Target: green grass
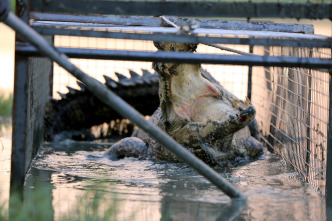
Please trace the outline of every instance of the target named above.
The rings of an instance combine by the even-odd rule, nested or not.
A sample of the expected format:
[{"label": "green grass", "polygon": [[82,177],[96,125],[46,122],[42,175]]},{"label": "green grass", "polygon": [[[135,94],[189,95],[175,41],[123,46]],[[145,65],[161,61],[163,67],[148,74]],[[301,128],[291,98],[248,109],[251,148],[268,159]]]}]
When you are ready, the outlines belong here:
[{"label": "green grass", "polygon": [[15,13],[16,5],[16,0],[10,0],[11,7],[11,11],[14,13]]},{"label": "green grass", "polygon": [[[10,211],[6,208],[4,204],[0,205],[0,221],[22,221],[31,220],[38,221],[53,220],[54,216],[54,210],[52,204],[52,190],[44,187],[45,188],[28,189],[29,192],[24,194],[24,200],[22,201],[19,195],[15,194],[11,196]],[[89,188],[83,196],[77,198],[75,207],[66,213],[59,216],[56,220],[65,221],[101,221],[112,220],[112,218],[116,217],[118,204],[117,206],[118,201],[115,194],[109,199],[105,199],[103,190],[101,192],[102,186],[98,181],[98,182]]]},{"label": "green grass", "polygon": [[0,116],[3,117],[7,117],[11,115],[12,109],[13,100],[13,96],[11,93],[9,96],[5,96],[0,90]]}]

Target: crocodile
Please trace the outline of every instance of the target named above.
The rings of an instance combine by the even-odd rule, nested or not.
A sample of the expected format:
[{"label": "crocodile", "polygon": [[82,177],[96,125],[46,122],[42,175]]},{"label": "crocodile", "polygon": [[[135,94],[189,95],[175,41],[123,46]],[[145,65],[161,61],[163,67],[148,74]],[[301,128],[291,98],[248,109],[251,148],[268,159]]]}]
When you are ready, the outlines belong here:
[{"label": "crocodile", "polygon": [[[94,96],[90,91],[86,89],[84,83],[78,82],[79,90],[68,86],[68,93],[64,94],[59,92],[61,99],[51,99],[46,106],[44,124],[44,128],[45,140],[50,141],[56,141],[67,138],[79,140],[90,140],[95,139],[88,129],[94,126],[113,121],[117,124],[124,118],[111,108],[107,106]],[[143,69],[142,76],[131,70],[129,72],[130,78],[125,77],[123,74],[115,73],[119,80],[115,80],[104,74],[105,85],[140,112],[141,114],[151,116],[159,105],[158,89],[159,87],[159,78],[157,74]],[[130,136],[133,131],[133,124],[128,124],[128,131],[122,136]],[[114,128],[112,135],[119,133],[118,129]]]},{"label": "crocodile", "polygon": [[[86,89],[83,83],[77,81],[78,89],[67,86],[68,91],[66,94],[58,92],[61,99],[51,99],[46,106],[44,124],[45,141],[59,141],[64,139],[85,140],[94,140],[95,138],[91,133],[89,128],[105,123],[109,124],[110,129],[109,133],[97,138],[122,137],[126,137],[131,135],[134,130],[134,125],[125,121],[123,123],[123,117],[111,108],[107,106],[94,96],[90,91]],[[129,69],[130,79],[121,73],[115,72],[117,80],[104,74],[105,85],[137,110],[144,116],[151,116],[159,105],[159,98],[158,94],[159,86],[159,76],[154,72],[142,69],[142,76]],[[202,70],[207,77],[216,84],[220,84],[206,70]],[[122,122],[127,128],[127,132],[119,128]],[[113,121],[113,126],[109,123]],[[121,136],[118,135],[121,131]]]},{"label": "crocodile", "polygon": [[[254,120],[255,114],[255,108],[247,102],[242,101],[228,91],[220,85],[209,79],[203,72],[200,64],[187,64],[156,62],[153,65],[159,76],[159,92],[160,106],[154,113],[149,120],[198,157],[209,164],[216,164],[222,166],[231,165],[240,158],[257,158],[262,152],[263,146],[259,141],[252,136],[248,125],[253,123],[252,130],[257,132],[256,124]],[[179,161],[176,157],[165,148],[158,143],[142,130],[138,129],[131,137],[123,139],[113,145],[105,154],[118,158],[125,157],[135,157],[169,161]],[[157,49],[161,51],[172,51],[195,52],[197,45],[194,44],[155,42]]]}]

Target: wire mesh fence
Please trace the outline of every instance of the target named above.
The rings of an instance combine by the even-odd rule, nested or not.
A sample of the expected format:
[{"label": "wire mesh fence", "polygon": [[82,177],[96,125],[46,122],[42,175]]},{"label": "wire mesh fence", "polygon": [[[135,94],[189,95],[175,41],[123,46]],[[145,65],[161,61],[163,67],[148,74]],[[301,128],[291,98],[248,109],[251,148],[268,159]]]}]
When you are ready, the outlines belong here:
[{"label": "wire mesh fence", "polygon": [[[323,70],[319,70],[299,68],[282,68],[269,67],[265,68],[254,68],[252,91],[252,101],[257,109],[257,119],[263,136],[262,137],[269,149],[281,155],[300,175],[303,181],[310,183],[321,193],[325,193],[326,164],[327,144],[328,116],[329,110],[329,73]],[[287,47],[256,47],[255,52],[264,55],[327,58],[331,58],[331,49],[325,49],[293,48]]]},{"label": "wire mesh fence", "polygon": [[[105,75],[117,80],[115,73],[120,73],[126,77],[130,77],[129,70],[134,71],[141,75],[143,69],[153,72],[152,66],[151,62],[116,61],[91,59],[71,59],[74,63],[91,76],[102,82],[105,82],[103,75]],[[85,48],[93,49],[128,50],[134,50],[155,51],[153,44],[149,41],[138,41],[132,40],[112,39],[81,37],[69,36],[56,36],[54,42],[55,46],[60,47]],[[53,98],[59,99],[60,97],[58,93],[67,93],[67,86],[77,89],[79,88],[74,77],[56,64],[54,66],[54,71]]]},{"label": "wire mesh fence", "polygon": [[[81,48],[95,49],[126,50],[154,51],[158,50],[154,46],[152,41],[129,40],[121,39],[113,39],[69,36],[55,36],[54,43],[56,47]],[[83,70],[91,76],[104,83],[104,79],[103,75],[107,75],[117,81],[116,72],[130,78],[129,72],[130,70],[134,71],[140,75],[142,75],[142,70],[147,70],[153,73],[152,63],[150,62],[116,61],[92,59],[70,59]],[[202,65],[203,69],[206,70],[227,89],[243,100],[247,93],[247,86],[248,66],[218,65]],[[58,92],[63,93],[67,93],[67,86],[78,89],[80,88],[76,83],[77,80],[56,64],[54,64],[53,93],[53,98],[60,99]],[[196,51],[201,53],[222,54],[235,54],[230,52],[222,51],[219,49],[200,44]],[[232,45],[231,47],[244,52],[249,52],[249,46]]]}]

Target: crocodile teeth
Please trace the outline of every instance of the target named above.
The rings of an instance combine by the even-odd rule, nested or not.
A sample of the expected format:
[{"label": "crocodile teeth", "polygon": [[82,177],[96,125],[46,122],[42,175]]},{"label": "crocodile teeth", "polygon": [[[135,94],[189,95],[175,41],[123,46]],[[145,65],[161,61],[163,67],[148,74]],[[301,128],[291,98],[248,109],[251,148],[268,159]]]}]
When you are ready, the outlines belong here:
[{"label": "crocodile teeth", "polygon": [[67,88],[70,94],[75,94],[78,90],[75,89],[71,87],[67,86]]},{"label": "crocodile teeth", "polygon": [[76,82],[77,84],[80,88],[83,93],[86,89],[85,86],[86,85],[79,81]]},{"label": "crocodile teeth", "polygon": [[121,80],[128,79],[127,77],[119,73],[115,72],[116,76],[117,76],[119,81]]},{"label": "crocodile teeth", "polygon": [[130,80],[134,82],[136,84],[140,85],[144,84],[144,79],[142,79],[142,77],[135,72],[131,70],[129,72],[131,76],[131,79]]},{"label": "crocodile teeth", "polygon": [[110,88],[117,88],[117,86],[118,86],[116,81],[115,81],[111,78],[105,75],[103,75],[103,76],[105,80],[106,85]]},{"label": "crocodile teeth", "polygon": [[142,69],[143,75],[143,77],[147,77],[152,75],[148,70],[144,69]]},{"label": "crocodile teeth", "polygon": [[129,74],[130,73],[132,79],[137,78],[139,78],[141,76],[139,75],[135,72],[131,70],[129,70]]},{"label": "crocodile teeth", "polygon": [[62,99],[66,99],[67,96],[66,95],[59,92],[57,92],[60,96]]},{"label": "crocodile teeth", "polygon": [[[143,75],[143,81],[148,84],[152,84],[150,83],[155,81],[151,80],[155,77],[152,73],[145,69],[142,69]],[[158,82],[158,77],[157,80]]]}]

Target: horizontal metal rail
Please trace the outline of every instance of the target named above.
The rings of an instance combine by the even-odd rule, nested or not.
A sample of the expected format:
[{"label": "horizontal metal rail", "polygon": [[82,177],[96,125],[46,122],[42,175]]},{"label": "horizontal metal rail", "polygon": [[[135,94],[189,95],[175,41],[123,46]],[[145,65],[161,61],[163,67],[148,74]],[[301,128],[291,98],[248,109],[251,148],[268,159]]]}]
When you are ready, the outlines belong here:
[{"label": "horizontal metal rail", "polygon": [[231,198],[245,199],[244,195],[241,193],[226,180],[223,178],[215,171],[175,141],[168,135],[159,128],[155,126],[150,122],[146,120],[143,116],[100,82],[86,74],[72,63],[69,61],[67,56],[58,51],[47,43],[43,37],[36,32],[12,13],[8,13],[10,14],[4,19],[4,23],[13,29],[22,37],[32,44],[44,55],[53,60],[79,80],[85,84],[87,89],[99,99],[125,117],[132,121],[146,132],[150,134],[153,138],[198,172],[210,181]]},{"label": "horizontal metal rail", "polygon": [[[183,63],[214,64],[246,65],[259,66],[297,67],[310,68],[324,68],[328,69],[332,68],[332,59],[327,59],[304,57],[289,57],[281,56],[283,57],[265,56],[235,55],[228,55],[206,54],[183,52],[169,52],[159,51],[155,52],[137,51],[110,50],[94,49],[64,48],[56,48],[59,52],[63,53],[72,58],[102,59],[107,60],[118,60],[141,61],[150,61],[154,62],[158,61]],[[27,56],[41,56],[40,52],[33,46],[24,46],[16,45],[16,53]]]},{"label": "horizontal metal rail", "polygon": [[[86,15],[64,14],[45,13],[35,12],[31,12],[30,17],[34,22],[39,21],[71,22],[74,22],[88,24],[92,24],[96,26],[103,26],[107,25],[108,27],[112,25],[121,26],[145,26],[160,27],[166,25],[161,18],[157,17],[145,16],[128,16],[106,15]],[[267,21],[255,21],[251,22],[243,21],[215,20],[211,19],[194,19],[199,22],[199,26],[202,28],[227,29],[230,30],[244,30],[267,31],[295,33],[314,34],[314,28],[312,24],[278,23]],[[179,26],[188,24],[187,23],[190,19],[186,18],[168,17],[166,18],[175,23]]]},{"label": "horizontal metal rail", "polygon": [[332,19],[332,4],[328,3],[306,2],[307,3],[287,2],[235,2],[199,1],[132,1],[110,0],[96,0],[92,1],[72,0],[71,1],[65,0],[50,1],[40,0],[31,0],[31,11],[51,12],[70,13],[97,14],[133,15],[146,15],[157,16],[164,15],[198,17],[234,17],[257,18],[293,18],[300,19],[304,18],[311,19]]},{"label": "horizontal metal rail", "polygon": [[138,40],[146,40],[166,42],[177,42],[199,44],[197,43],[212,44],[222,44],[245,45],[270,46],[302,47],[329,48],[332,46],[332,42],[330,38],[326,38],[326,40],[322,40],[300,39],[281,39],[261,38],[235,37],[216,37],[212,36],[204,37],[206,36],[183,35],[173,34],[151,33],[137,33],[115,32],[111,32],[98,29],[70,29],[60,28],[49,26],[43,26],[43,27],[32,24],[35,30],[42,35],[53,35],[76,36],[94,37],[105,38],[125,39]]},{"label": "horizontal metal rail", "polygon": [[[115,32],[125,32],[144,33],[157,34],[155,33],[163,34],[167,34],[188,35],[181,32],[180,27],[172,22],[164,18],[166,23],[166,21],[173,25],[172,27],[164,27],[142,26],[117,26],[99,25],[88,23],[66,22],[42,21],[35,22],[31,24],[31,26],[48,27],[48,26],[68,28],[79,29],[102,29],[106,31]],[[280,38],[297,39],[320,40],[328,40],[329,38],[325,36],[309,34],[295,33],[268,31],[244,30],[213,29],[209,28],[199,28],[199,27],[189,32],[191,35],[200,36],[210,36],[212,35],[220,37],[228,36],[230,35],[239,37],[244,36],[262,38]]]}]

